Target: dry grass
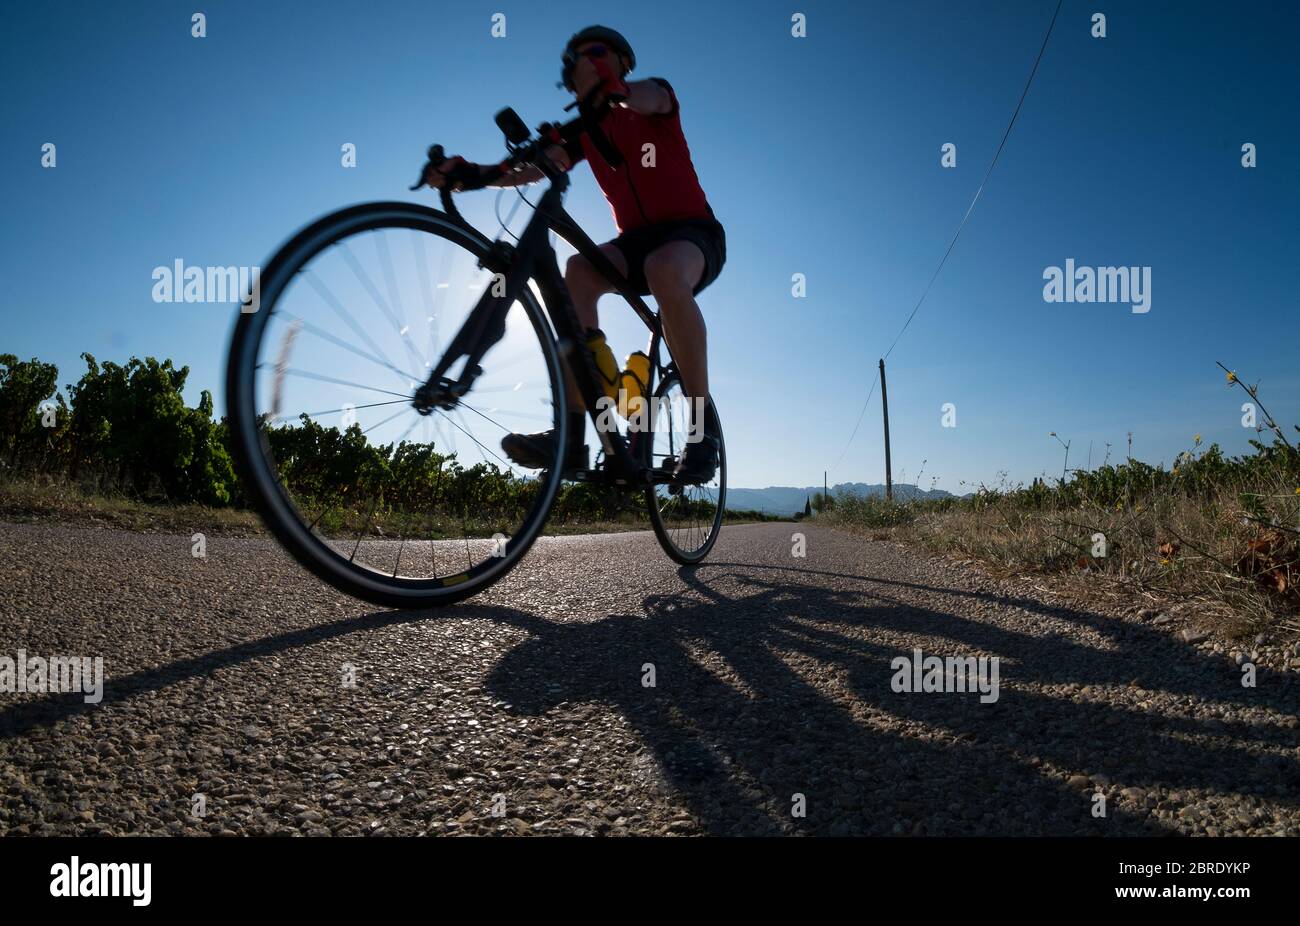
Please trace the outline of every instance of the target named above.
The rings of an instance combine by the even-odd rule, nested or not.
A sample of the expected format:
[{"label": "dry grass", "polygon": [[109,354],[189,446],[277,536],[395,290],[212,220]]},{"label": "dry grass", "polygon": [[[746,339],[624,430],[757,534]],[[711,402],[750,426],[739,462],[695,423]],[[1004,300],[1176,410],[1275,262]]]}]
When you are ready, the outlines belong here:
[{"label": "dry grass", "polygon": [[92,492],[63,480],[54,480],[48,477],[35,478],[0,482],[0,519],[14,523],[54,521],[92,527],[113,528],[143,532],[188,534],[198,531],[208,534],[251,537],[264,536],[266,532],[256,513],[230,508],[215,508],[194,504],[158,504],[131,498],[125,495]]},{"label": "dry grass", "polygon": [[[1300,630],[1300,530],[1300,492],[1289,463],[1260,467],[1257,460],[1248,470],[1223,465],[1219,476],[1198,479],[1192,492],[1174,478],[1153,481],[1160,487],[1128,492],[1118,503],[1110,491],[1103,502],[1094,482],[1085,479],[1055,487],[985,489],[961,500],[888,502],[880,498],[842,497],[819,521],[978,561],[995,573],[1051,576],[1053,586],[1084,597],[1196,614],[1230,637],[1271,629]],[[1242,485],[1242,472],[1249,472],[1249,485]],[[1192,457],[1184,457],[1184,468],[1195,464]]]},{"label": "dry grass", "polygon": [[[105,493],[76,485],[65,479],[38,476],[16,480],[0,481],[0,520],[13,523],[56,522],[99,528],[110,528],[152,533],[191,534],[198,531],[207,534],[242,537],[269,536],[259,516],[252,511],[236,508],[216,508],[195,504],[167,504],[143,500],[119,493]],[[542,533],[547,536],[650,530],[650,524],[643,512],[625,511],[616,519],[597,521],[582,519],[550,519]],[[411,520],[392,515],[387,520],[375,519],[379,529],[386,536],[400,536],[401,522]],[[748,523],[758,519],[744,515],[728,516],[725,523],[729,525]],[[344,533],[356,532],[354,524],[339,524],[336,529]],[[445,527],[450,536],[456,536],[462,525],[450,524]]]}]

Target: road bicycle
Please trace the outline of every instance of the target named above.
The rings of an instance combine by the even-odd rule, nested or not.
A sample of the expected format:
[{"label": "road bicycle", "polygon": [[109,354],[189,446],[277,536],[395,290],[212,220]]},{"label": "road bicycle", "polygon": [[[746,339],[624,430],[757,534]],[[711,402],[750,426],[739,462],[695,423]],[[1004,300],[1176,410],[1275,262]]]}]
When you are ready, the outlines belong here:
[{"label": "road bicycle", "polygon": [[[575,120],[530,131],[512,109],[496,114],[509,153],[497,174],[536,167],[549,182],[520,236],[491,240],[462,217],[447,186],[440,188],[442,211],[409,202],[367,202],[326,215],[293,236],[268,262],[260,275],[260,303],[243,305],[230,345],[226,390],[230,442],[243,488],[275,537],[307,569],[344,592],[380,604],[411,609],[445,605],[482,591],[513,569],[537,539],[557,502],[580,522],[583,512],[643,509],[662,548],[678,563],[695,564],[706,558],[722,527],[726,494],[726,452],[717,411],[711,400],[704,406],[703,432],[719,441],[719,464],[714,478],[702,485],[685,485],[672,474],[687,439],[698,439],[677,368],[664,345],[659,317],[563,208],[569,177],[545,153],[552,145],[598,127],[585,107]],[[551,235],[560,236],[599,270],[649,329],[648,411],[638,426],[609,412],[596,367],[558,265]],[[561,355],[566,358],[600,441],[590,469],[563,471],[569,419]],[[507,432],[554,427],[559,437],[555,461],[539,471],[522,471],[497,451]],[[442,148],[430,147],[424,171],[445,161]],[[485,187],[461,176],[460,190]]]}]

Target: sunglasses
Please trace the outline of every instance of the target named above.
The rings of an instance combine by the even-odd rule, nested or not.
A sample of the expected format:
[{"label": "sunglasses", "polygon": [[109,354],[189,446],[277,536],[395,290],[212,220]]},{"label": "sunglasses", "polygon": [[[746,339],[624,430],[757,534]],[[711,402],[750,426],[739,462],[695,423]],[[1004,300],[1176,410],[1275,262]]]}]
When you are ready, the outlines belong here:
[{"label": "sunglasses", "polygon": [[606,45],[595,44],[577,52],[577,55],[591,59],[598,59],[604,57],[609,53],[610,49]]}]

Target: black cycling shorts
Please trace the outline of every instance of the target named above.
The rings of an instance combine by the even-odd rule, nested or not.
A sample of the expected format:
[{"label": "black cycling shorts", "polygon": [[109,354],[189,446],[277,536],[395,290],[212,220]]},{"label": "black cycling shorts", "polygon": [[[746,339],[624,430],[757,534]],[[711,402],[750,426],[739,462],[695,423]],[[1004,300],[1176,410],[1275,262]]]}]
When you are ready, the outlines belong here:
[{"label": "black cycling shorts", "polygon": [[726,260],[725,231],[720,223],[712,219],[688,219],[668,222],[646,226],[625,232],[610,243],[617,247],[627,261],[629,282],[636,293],[643,296],[651,294],[644,272],[645,257],[666,243],[675,240],[687,240],[697,245],[703,254],[705,263],[703,272],[693,291],[696,295],[714,281],[720,272]]}]

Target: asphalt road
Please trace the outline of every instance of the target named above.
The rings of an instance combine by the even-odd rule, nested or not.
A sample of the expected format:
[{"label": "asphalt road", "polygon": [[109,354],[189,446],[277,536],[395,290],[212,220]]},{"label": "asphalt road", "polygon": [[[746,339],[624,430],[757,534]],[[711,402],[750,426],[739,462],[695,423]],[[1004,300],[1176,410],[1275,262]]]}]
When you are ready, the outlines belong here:
[{"label": "asphalt road", "polygon": [[[666,559],[649,533],[544,538],[509,577],[479,597],[439,612],[387,612],[342,596],[302,571],[271,541],[209,537],[206,559],[192,558],[189,538],[41,525],[0,525],[0,656],[102,655],[106,679],[100,704],[74,694],[0,693],[0,833],[377,834],[468,833],[573,834],[1300,834],[1300,684],[1290,668],[1260,666],[1250,688],[1227,648],[1185,643],[1150,619],[1073,609],[965,565],[822,528],[789,523],[727,527],[707,564],[688,570]],[[979,692],[895,692],[893,658],[926,655],[999,658],[997,701],[982,700]],[[806,558],[791,555],[794,531],[806,533]]]}]

